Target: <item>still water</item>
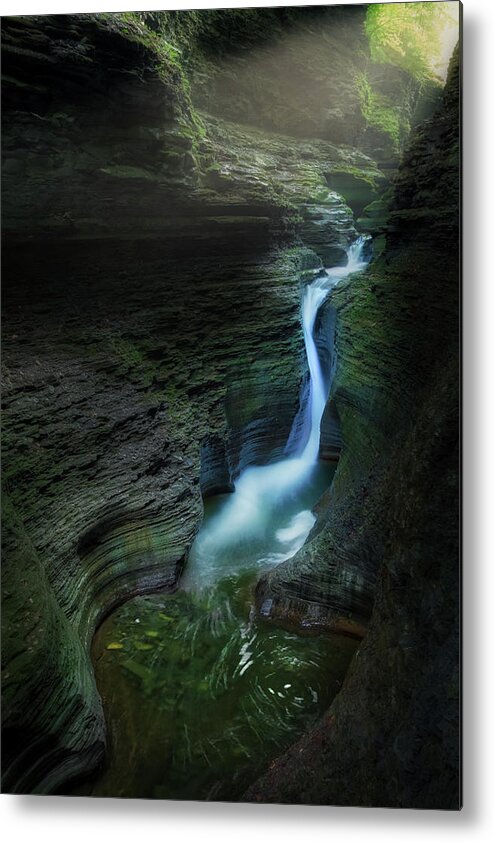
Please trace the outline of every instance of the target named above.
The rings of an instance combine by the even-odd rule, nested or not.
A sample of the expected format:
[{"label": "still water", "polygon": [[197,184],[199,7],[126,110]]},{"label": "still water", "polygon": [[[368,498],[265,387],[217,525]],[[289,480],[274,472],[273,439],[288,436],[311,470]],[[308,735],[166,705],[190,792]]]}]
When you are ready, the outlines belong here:
[{"label": "still water", "polygon": [[86,792],[91,795],[158,798],[236,800],[250,783],[286,748],[324,712],[339,689],[358,642],[341,636],[302,637],[252,620],[251,609],[253,574],[249,573],[221,580],[215,588],[197,592],[178,592],[173,598],[143,597],[135,599],[113,614],[97,633],[93,651],[97,682],[104,703],[109,731],[109,749],[106,769]]}]

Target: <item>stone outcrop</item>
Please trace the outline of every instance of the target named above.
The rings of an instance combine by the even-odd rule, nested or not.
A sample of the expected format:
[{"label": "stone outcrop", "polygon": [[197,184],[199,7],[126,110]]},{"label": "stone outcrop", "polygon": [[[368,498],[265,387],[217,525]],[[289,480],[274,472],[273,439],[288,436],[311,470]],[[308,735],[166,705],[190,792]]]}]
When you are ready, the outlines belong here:
[{"label": "stone outcrop", "polygon": [[[78,15],[3,19],[4,403],[3,446],[3,657],[4,791],[51,792],[95,767],[104,751],[105,727],[88,653],[95,626],[118,603],[136,593],[175,588],[202,515],[201,495],[229,489],[241,468],[282,454],[307,376],[299,318],[300,287],[326,262],[340,263],[355,232],[353,217],[383,194],[400,152],[366,123],[355,77],[365,71],[372,84],[394,88],[410,118],[417,95],[410,77],[371,64],[361,35],[362,9],[332,16],[313,17],[271,10],[252,15],[246,44],[254,56],[250,82],[244,73],[248,50],[238,60],[228,52],[240,36],[219,17],[188,13],[172,20],[192,52],[185,63],[132,15]],[[310,549],[268,584],[282,598],[284,619],[301,624],[300,599],[324,625],[329,609],[349,633],[360,635],[371,610],[378,567],[387,545],[379,520],[391,464],[389,440],[414,403],[410,378],[407,404],[399,387],[402,371],[417,354],[410,340],[410,310],[399,308],[403,295],[422,313],[413,275],[395,262],[392,269],[404,287],[397,292],[387,275],[369,274],[354,287],[347,284],[322,311],[315,330],[327,372],[336,362],[327,349],[335,336],[338,352],[335,387],[322,423],[321,456],[334,460],[345,447],[335,486],[319,507],[319,561]],[[395,207],[387,233],[389,249],[427,222],[411,184],[415,174],[412,154],[406,208]],[[340,48],[328,95],[321,98],[320,78],[307,98],[306,73],[310,75],[350,26],[363,52]],[[301,51],[294,111],[288,112],[280,71],[293,44]],[[262,56],[266,20],[280,49],[267,67]],[[436,285],[428,294],[429,316],[442,311]],[[449,222],[438,208],[438,229],[444,237]],[[343,113],[336,112],[342,83],[347,91]],[[414,369],[414,382],[424,382],[425,354],[422,369]],[[327,542],[346,547],[344,558]],[[370,547],[370,558],[362,563],[362,547]],[[391,342],[382,325],[389,315]],[[290,589],[302,570],[300,589]]]}]

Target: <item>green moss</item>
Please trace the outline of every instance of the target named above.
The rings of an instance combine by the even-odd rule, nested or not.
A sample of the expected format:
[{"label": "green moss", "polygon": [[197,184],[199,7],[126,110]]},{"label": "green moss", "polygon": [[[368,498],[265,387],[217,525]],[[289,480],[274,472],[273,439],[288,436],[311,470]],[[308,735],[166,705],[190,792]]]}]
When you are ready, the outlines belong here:
[{"label": "green moss", "polygon": [[368,125],[381,131],[390,137],[395,150],[399,151],[401,139],[404,133],[408,133],[410,128],[402,119],[396,107],[383,95],[373,90],[364,73],[359,73],[355,78],[355,83],[359,94],[362,113]]},{"label": "green moss", "polygon": [[[141,347],[135,342],[115,334],[109,336],[103,345],[118,363],[118,373],[123,377],[149,390],[144,396],[144,400],[151,405],[158,405],[162,403],[165,397],[165,392],[155,384],[163,380],[161,373],[161,366],[159,361],[152,360],[147,357],[145,343]],[[101,353],[101,346],[97,345],[97,352]]]},{"label": "green moss", "polygon": [[349,163],[343,162],[333,167],[330,174],[337,174],[342,173],[353,176],[356,179],[364,182],[374,189],[377,189],[377,172],[353,165]]},{"label": "green moss", "polygon": [[103,21],[115,29],[127,39],[148,48],[156,57],[156,67],[165,80],[168,80],[171,73],[181,71],[181,65],[180,60],[181,50],[163,37],[149,28],[138,13],[130,12],[120,13],[100,13],[94,16],[95,20]]},{"label": "green moss", "polygon": [[367,9],[365,25],[373,60],[377,62],[388,63],[401,68],[420,81],[445,78],[447,66],[447,59],[444,54],[444,44],[452,29],[456,35],[457,27],[457,12],[455,8],[458,4],[445,2],[425,3],[403,3],[371,3]]},{"label": "green moss", "polygon": [[[162,28],[158,31],[148,25],[150,16],[145,13],[124,12],[122,13],[98,13],[90,16],[98,25],[117,33],[127,40],[147,50],[153,69],[164,84],[174,92],[177,109],[177,125],[181,134],[191,140],[191,147],[194,153],[198,154],[198,145],[206,134],[203,122],[195,110],[191,101],[189,71],[187,58],[182,49],[178,47]],[[183,37],[179,42],[183,45]]]},{"label": "green moss", "polygon": [[110,337],[109,343],[112,351],[123,363],[127,367],[131,368],[144,366],[144,358],[141,351],[132,343],[118,336]]}]

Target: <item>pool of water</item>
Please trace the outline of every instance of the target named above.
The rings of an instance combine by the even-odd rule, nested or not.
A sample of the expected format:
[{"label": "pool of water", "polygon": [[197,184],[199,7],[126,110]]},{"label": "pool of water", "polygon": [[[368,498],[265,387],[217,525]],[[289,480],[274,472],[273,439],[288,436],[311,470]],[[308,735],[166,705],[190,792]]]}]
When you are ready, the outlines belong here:
[{"label": "pool of water", "polygon": [[115,612],[102,624],[92,644],[97,684],[104,704],[109,737],[106,766],[97,780],[79,790],[80,794],[111,796],[209,800],[236,800],[260,773],[327,709],[340,687],[358,643],[343,636],[302,637],[260,622],[253,613],[253,590],[260,573],[292,557],[305,543],[316,521],[314,505],[331,483],[336,466],[318,461],[321,421],[331,384],[324,382],[313,332],[318,309],[339,280],[365,268],[364,253],[366,238],[360,237],[347,248],[347,265],[327,269],[304,288],[301,305],[303,330],[310,378],[300,423],[295,419],[285,458],[268,464],[248,466],[235,478],[235,492],[205,501],[203,523],[192,548],[177,594],[136,598]]},{"label": "pool of water", "polygon": [[155,596],[136,598],[118,610],[103,624],[95,638],[93,652],[97,682],[104,703],[109,729],[109,750],[106,768],[87,793],[91,795],[158,798],[236,800],[265,767],[319,717],[339,690],[357,641],[339,636],[302,637],[253,621],[251,609],[254,576],[250,573],[220,580],[215,588],[192,592],[180,592],[169,598]]},{"label": "pool of water", "polygon": [[[335,466],[319,464],[301,494],[287,500],[244,539],[238,536],[216,548],[215,558],[208,560],[206,544],[199,540],[193,548],[181,590],[174,594],[137,597],[118,609],[102,624],[94,639],[92,652],[98,688],[103,700],[108,729],[108,751],[105,766],[98,778],[77,790],[82,795],[208,800],[236,800],[262,771],[327,709],[340,687],[358,642],[342,636],[301,637],[258,621],[253,614],[253,590],[260,571],[276,563],[302,539],[296,520],[301,511],[311,514],[311,508],[331,480]],[[204,523],[199,538],[229,502],[221,498],[206,500]]]}]

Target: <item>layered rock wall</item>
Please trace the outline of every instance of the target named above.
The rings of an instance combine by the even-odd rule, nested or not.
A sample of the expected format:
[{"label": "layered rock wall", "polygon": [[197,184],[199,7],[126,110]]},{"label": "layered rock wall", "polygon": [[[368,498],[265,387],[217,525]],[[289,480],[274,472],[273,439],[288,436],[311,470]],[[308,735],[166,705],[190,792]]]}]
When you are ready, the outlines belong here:
[{"label": "layered rock wall", "polygon": [[[266,11],[251,17],[248,47],[253,50],[251,82],[243,72],[247,59],[230,56],[227,35],[216,17],[181,16],[179,29],[191,53],[186,62],[132,15],[14,17],[3,21],[4,420],[3,424],[4,790],[20,792],[52,792],[101,761],[105,737],[104,722],[87,651],[96,623],[119,602],[138,592],[175,588],[202,515],[201,495],[230,488],[241,468],[282,454],[307,376],[299,318],[300,289],[325,262],[340,263],[355,232],[352,215],[382,191],[387,179],[370,153],[355,72],[370,72],[368,52],[339,49],[337,66],[332,49],[353,20],[356,41],[362,46],[362,10],[327,17],[323,35],[319,18],[285,19]],[[340,420],[347,462],[342,463],[334,496],[347,548],[347,565],[340,560],[337,610],[365,618],[370,611],[381,532],[370,544],[360,525],[368,503],[361,487],[396,421],[396,394],[403,358],[392,359],[381,337],[382,362],[363,374],[362,359],[377,347],[353,317],[364,306],[370,326],[383,315],[372,280],[365,278],[351,295],[344,292],[321,312],[316,337],[321,349],[336,336],[339,360],[334,394],[323,419],[321,454],[334,459],[340,448]],[[329,604],[327,582],[335,578],[325,549],[317,566],[308,558],[299,595],[318,609]],[[294,49],[300,49],[295,105],[289,114],[280,69]],[[261,54],[264,23],[269,20],[278,49],[271,64]],[[393,170],[399,152],[382,136],[378,163]],[[311,55],[310,75],[324,58],[327,74],[307,93],[305,65]],[[363,544],[372,546],[372,563],[360,564]],[[345,109],[337,115],[335,93],[345,89]],[[329,535],[322,502],[318,528]],[[281,589],[289,592],[291,577],[283,572]],[[383,83],[384,70],[374,68],[375,84]],[[334,369],[334,356],[325,354],[325,370]],[[322,595],[314,590],[314,575],[322,584]],[[376,387],[383,400],[371,400]]]},{"label": "layered rock wall", "polygon": [[282,757],[246,795],[247,800],[372,806],[458,809],[460,804],[459,761],[459,502],[458,487],[459,213],[458,190],[459,146],[459,48],[452,59],[442,109],[415,131],[400,168],[387,231],[387,249],[369,272],[339,288],[333,299],[339,313],[338,362],[334,399],[339,410],[344,448],[332,488],[326,525],[299,554],[264,578],[258,586],[258,605],[270,597],[282,622],[312,621],[314,599],[322,606],[317,621],[330,624],[344,587],[357,615],[372,608],[361,600],[374,576],[376,596],[368,632],[355,657],[342,690],[319,726]]},{"label": "layered rock wall", "polygon": [[378,176],[376,165],[356,150],[342,150],[327,142],[302,142],[199,116],[193,109],[182,73],[117,17],[65,16],[8,19],[3,27],[4,127],[3,522],[4,789],[47,792],[100,761],[104,744],[104,723],[87,650],[97,622],[121,600],[139,592],[175,587],[202,514],[201,495],[229,487],[243,466],[281,455],[297,408],[305,365],[299,319],[300,282],[320,266],[320,258],[296,240],[301,214],[309,216],[314,199],[328,211],[324,223],[339,254],[353,234],[351,214],[342,198],[328,190],[324,173],[342,159],[360,162]]}]

